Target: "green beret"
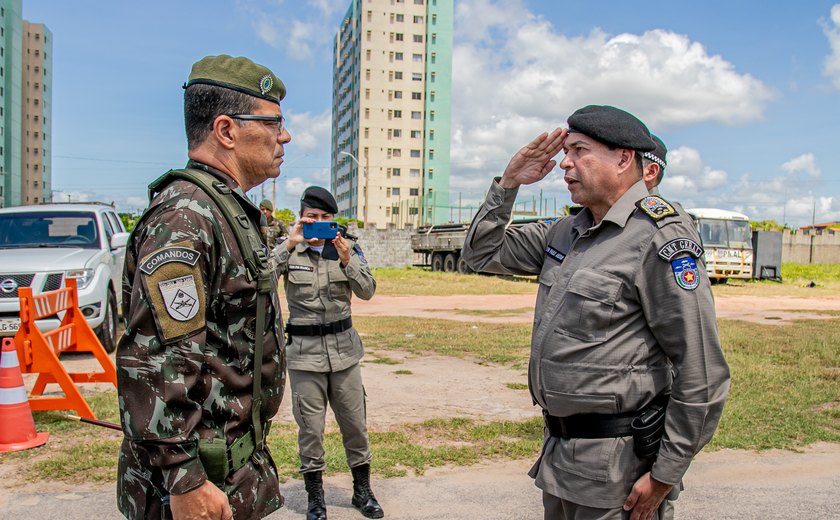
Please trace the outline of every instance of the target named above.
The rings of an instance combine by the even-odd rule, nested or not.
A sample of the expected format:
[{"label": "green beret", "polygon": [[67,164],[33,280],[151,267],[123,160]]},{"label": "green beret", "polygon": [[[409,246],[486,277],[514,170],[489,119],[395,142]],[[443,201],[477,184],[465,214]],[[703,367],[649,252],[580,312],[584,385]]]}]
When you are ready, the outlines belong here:
[{"label": "green beret", "polygon": [[568,118],[569,132],[578,132],[593,138],[611,147],[631,149],[642,152],[655,150],[655,145],[646,126],[638,118],[627,112],[611,106],[601,105],[589,105],[576,111]]},{"label": "green beret", "polygon": [[284,84],[267,68],[244,57],[233,57],[226,55],[204,57],[193,65],[185,88],[195,84],[207,84],[227,88],[267,100],[279,103],[284,97],[286,92]]},{"label": "green beret", "polygon": [[667,165],[666,159],[667,149],[663,141],[658,136],[651,134],[651,137],[655,145],[655,149],[650,152],[645,152],[641,155],[645,158],[658,164],[664,172]]},{"label": "green beret", "polygon": [[260,202],[259,207],[261,209],[266,209],[270,211],[274,210],[272,202],[268,199],[264,199]]},{"label": "green beret", "polygon": [[301,199],[301,214],[305,208],[319,209],[334,215],[338,213],[338,205],[333,195],[327,190],[321,187],[315,186],[309,186],[303,193]]}]

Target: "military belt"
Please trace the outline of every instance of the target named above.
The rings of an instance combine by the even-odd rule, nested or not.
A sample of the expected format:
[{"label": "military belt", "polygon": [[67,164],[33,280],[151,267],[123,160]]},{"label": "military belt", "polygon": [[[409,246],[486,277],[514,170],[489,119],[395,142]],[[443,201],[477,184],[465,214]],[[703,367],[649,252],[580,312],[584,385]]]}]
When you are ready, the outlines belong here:
[{"label": "military belt", "polygon": [[547,411],[543,410],[545,424],[551,436],[565,439],[576,438],[594,439],[603,438],[612,438],[630,436],[634,433],[631,426],[634,419],[654,405],[662,406],[663,402],[667,403],[668,394],[660,394],[643,410],[618,414],[580,414],[564,417],[551,416]]},{"label": "military belt", "polygon": [[342,332],[352,328],[352,318],[348,318],[330,323],[307,325],[299,325],[287,324],[285,329],[288,334],[292,336],[324,336],[330,334],[334,334]]},{"label": "military belt", "polygon": [[[222,439],[201,439],[199,443],[199,457],[209,480],[218,486],[223,485],[227,476],[237,471],[246,465],[249,460],[253,458],[255,463],[262,463],[262,455],[256,447],[254,431],[250,430],[243,435],[236,439],[229,445]],[[260,444],[264,445],[270,426],[270,421],[263,429],[263,434]]]}]

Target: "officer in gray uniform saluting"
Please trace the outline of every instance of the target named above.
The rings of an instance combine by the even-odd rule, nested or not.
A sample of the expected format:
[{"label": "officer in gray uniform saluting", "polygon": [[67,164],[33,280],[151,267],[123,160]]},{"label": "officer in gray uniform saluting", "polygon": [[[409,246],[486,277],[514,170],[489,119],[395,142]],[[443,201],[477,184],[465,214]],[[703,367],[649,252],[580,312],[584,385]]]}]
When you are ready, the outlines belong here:
[{"label": "officer in gray uniform saluting", "polygon": [[363,345],[351,321],[351,299],[353,295],[368,301],[374,295],[376,284],[362,250],[351,237],[338,233],[330,240],[304,238],[304,223],[332,221],[339,208],[332,194],[324,188],[313,186],[305,190],[301,199],[300,218],[293,227],[288,238],[280,247],[278,272],[282,274],[289,310],[286,348],[292,397],[293,414],[299,427],[298,441],[302,472],[308,496],[307,520],[325,520],[327,516],[324,496],[322,474],[326,468],[323,441],[327,404],[331,406],[341,431],[348,464],[354,477],[352,505],[369,518],[382,518],[384,514],[370,487],[370,466],[371,456],[366,425],[365,395],[359,363],[363,355]]},{"label": "officer in gray uniform saluting", "polygon": [[[729,387],[729,369],[721,352],[710,285],[704,268],[699,237],[684,211],[649,193],[643,179],[641,154],[656,148],[645,125],[631,114],[611,106],[586,106],[568,118],[569,128],[542,134],[514,155],[502,176],[493,181],[485,201],[471,225],[462,254],[473,270],[539,276],[529,371],[529,388],[534,400],[542,409],[547,429],[542,454],[530,473],[543,493],[545,519],[619,519],[644,520],[660,517],[656,509],[671,490],[676,491],[692,459],[711,438],[718,424]],[[557,164],[553,157],[562,149],[566,154],[560,163],[573,202],[585,207],[577,215],[554,221],[506,230],[519,186],[541,181]]]}]

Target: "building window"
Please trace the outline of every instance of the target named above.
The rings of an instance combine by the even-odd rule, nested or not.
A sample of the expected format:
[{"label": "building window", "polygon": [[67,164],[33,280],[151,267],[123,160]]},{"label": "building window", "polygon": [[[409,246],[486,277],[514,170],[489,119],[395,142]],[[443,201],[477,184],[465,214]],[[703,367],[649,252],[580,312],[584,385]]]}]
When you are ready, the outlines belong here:
[{"label": "building window", "polygon": [[420,150],[413,150],[413,148],[410,152],[411,159],[412,158],[420,158],[421,154],[420,155]]},{"label": "building window", "polygon": [[431,63],[434,64],[436,63],[436,53],[433,52],[431,55]]},{"label": "building window", "polygon": [[411,118],[414,119],[418,120],[421,119],[421,112],[419,111],[412,111],[411,114]]},{"label": "building window", "polygon": [[401,157],[401,149],[395,148],[391,150],[391,157]]},{"label": "building window", "polygon": [[396,14],[396,22],[403,22],[404,20],[404,15],[402,14]]},{"label": "building window", "polygon": [[410,177],[420,177],[420,169],[410,169]]},{"label": "building window", "polygon": [[432,25],[436,25],[436,20],[437,18],[436,14],[432,14]]},{"label": "building window", "polygon": [[386,188],[386,197],[391,197],[391,188]]},{"label": "building window", "polygon": [[[416,73],[412,73],[412,80],[415,81],[422,81],[422,73],[418,73],[414,72]],[[1,69],[0,69],[1,72],[3,70]]]},{"label": "building window", "polygon": [[369,119],[370,115],[370,110],[369,108],[365,108],[365,113],[364,115],[365,119]]},{"label": "building window", "polygon": [[394,60],[398,61],[402,61],[403,59],[403,53],[401,52],[398,52],[394,53]]},{"label": "building window", "polygon": [[434,159],[434,149],[429,149],[429,159],[432,160]]},{"label": "building window", "polygon": [[413,41],[416,43],[423,43],[423,35],[419,34],[414,34],[413,37]]},{"label": "building window", "polygon": [[366,127],[364,129],[364,136],[365,138],[369,138],[369,129],[370,128]]},{"label": "building window", "polygon": [[400,118],[402,117],[401,113],[402,114],[401,110],[394,110],[394,118]]},{"label": "building window", "polygon": [[419,189],[417,188],[410,188],[409,195],[412,196],[419,196]]},{"label": "building window", "polygon": [[402,91],[394,91],[394,98],[397,99],[402,99]]},{"label": "building window", "polygon": [[429,140],[434,140],[434,131],[435,130],[431,129],[429,131]]},{"label": "building window", "polygon": [[403,33],[397,33],[394,35],[394,39],[397,41],[404,41],[404,37]]},{"label": "building window", "polygon": [[401,137],[401,129],[393,129],[392,132],[394,137],[397,138]]},{"label": "building window", "polygon": [[397,206],[393,206],[392,209],[392,214],[394,215],[398,215],[399,213],[400,208]]},{"label": "building window", "polygon": [[366,39],[369,43],[371,41],[371,37],[372,35],[370,30],[366,31]]},{"label": "building window", "polygon": [[365,88],[365,99],[368,100],[370,99],[370,89]]},{"label": "building window", "polygon": [[399,196],[400,194],[400,188],[398,187],[395,187],[391,188],[391,194],[395,196]]},{"label": "building window", "polygon": [[366,69],[365,76],[366,76],[366,80],[370,80],[371,78],[371,73],[370,69]]},{"label": "building window", "polygon": [[394,176],[399,176],[401,175],[401,171],[400,168],[393,168],[391,169],[393,177]]},{"label": "building window", "polygon": [[424,4],[424,0],[414,0],[414,4],[417,5],[422,5]]},{"label": "building window", "polygon": [[435,119],[435,111],[433,110],[429,112],[429,117],[430,121],[434,121]]},{"label": "building window", "polygon": [[[429,168],[428,171],[428,177],[430,180],[433,179],[434,172],[433,168]],[[432,190],[430,189],[429,191],[431,192]]]},{"label": "building window", "polygon": [[401,71],[395,71],[394,74],[394,78],[397,80],[402,80],[403,78],[403,72]]},{"label": "building window", "polygon": [[370,61],[371,57],[371,50],[367,49],[369,50],[366,50],[366,55],[365,57],[366,61]]},{"label": "building window", "polygon": [[431,37],[432,39],[432,44],[436,44],[436,33],[432,33]]},{"label": "building window", "polygon": [[423,55],[422,54],[414,53],[412,55],[412,61],[414,62],[418,62],[422,63],[423,59]]},{"label": "building window", "polygon": [[412,99],[415,100],[422,100],[422,93],[420,92],[412,92]]},{"label": "building window", "polygon": [[418,23],[422,24],[423,22],[423,16],[414,16],[413,19],[414,23]]},{"label": "building window", "polygon": [[386,217],[390,217],[391,215],[391,207],[386,207]]},{"label": "building window", "polygon": [[419,213],[419,208],[413,206],[408,208],[409,210],[409,215],[418,215]]},{"label": "building window", "polygon": [[420,138],[421,136],[421,131],[419,130],[411,130],[410,135],[411,138]]}]

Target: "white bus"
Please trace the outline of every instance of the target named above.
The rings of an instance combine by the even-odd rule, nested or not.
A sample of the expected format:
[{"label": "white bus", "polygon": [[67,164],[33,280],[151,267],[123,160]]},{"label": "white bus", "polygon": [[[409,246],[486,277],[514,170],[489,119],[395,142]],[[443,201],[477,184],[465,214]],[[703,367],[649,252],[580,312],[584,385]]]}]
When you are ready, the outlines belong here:
[{"label": "white bus", "polygon": [[699,208],[686,210],[692,217],[698,230],[705,251],[704,258],[708,275],[712,281],[725,282],[727,278],[735,278],[748,279],[752,278],[753,264],[753,257],[752,234],[748,217],[740,213],[720,209]]}]

